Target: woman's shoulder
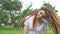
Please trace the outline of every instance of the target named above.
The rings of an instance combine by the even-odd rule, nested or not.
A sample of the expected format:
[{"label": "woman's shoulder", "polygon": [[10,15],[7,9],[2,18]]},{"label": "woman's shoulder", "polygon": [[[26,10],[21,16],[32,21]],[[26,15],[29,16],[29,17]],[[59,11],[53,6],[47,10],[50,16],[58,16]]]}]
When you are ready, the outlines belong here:
[{"label": "woman's shoulder", "polygon": [[42,19],[43,24],[48,24],[48,21],[44,19]]},{"label": "woman's shoulder", "polygon": [[45,19],[42,19],[43,22],[49,22]]},{"label": "woman's shoulder", "polygon": [[31,18],[30,17],[30,16],[26,16],[25,19]]},{"label": "woman's shoulder", "polygon": [[34,15],[29,15],[25,17],[26,20],[32,17],[34,17]]}]

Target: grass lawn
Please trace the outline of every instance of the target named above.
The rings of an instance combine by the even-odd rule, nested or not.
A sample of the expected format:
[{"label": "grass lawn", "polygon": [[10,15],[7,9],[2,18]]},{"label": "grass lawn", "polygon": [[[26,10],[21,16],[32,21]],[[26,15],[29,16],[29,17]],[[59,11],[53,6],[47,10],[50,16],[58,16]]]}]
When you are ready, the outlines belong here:
[{"label": "grass lawn", "polygon": [[23,31],[17,28],[0,28],[0,34],[22,34],[23,32]]},{"label": "grass lawn", "polygon": [[54,34],[52,30],[48,30],[48,34]]},{"label": "grass lawn", "polygon": [[[23,30],[21,30],[17,28],[0,28],[0,34],[23,34]],[[48,34],[53,34],[52,30],[48,30]]]}]

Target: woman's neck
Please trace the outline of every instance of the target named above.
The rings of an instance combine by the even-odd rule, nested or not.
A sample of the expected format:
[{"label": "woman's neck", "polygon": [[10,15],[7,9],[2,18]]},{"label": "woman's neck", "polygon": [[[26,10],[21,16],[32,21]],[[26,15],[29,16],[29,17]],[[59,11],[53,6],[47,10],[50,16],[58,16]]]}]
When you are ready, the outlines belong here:
[{"label": "woman's neck", "polygon": [[40,20],[38,20],[40,19],[36,20],[36,26],[41,26],[42,22],[41,18]]}]

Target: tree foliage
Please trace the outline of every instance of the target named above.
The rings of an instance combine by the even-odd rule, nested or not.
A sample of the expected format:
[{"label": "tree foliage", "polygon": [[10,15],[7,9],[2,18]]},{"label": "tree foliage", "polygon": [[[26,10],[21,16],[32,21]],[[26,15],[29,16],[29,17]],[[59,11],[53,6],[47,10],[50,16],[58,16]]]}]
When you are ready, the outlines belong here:
[{"label": "tree foliage", "polygon": [[[17,11],[21,10],[22,6],[22,3],[21,2],[17,0],[12,0],[14,1],[10,0],[4,0],[2,4],[2,9],[8,11],[9,11],[10,19],[11,17],[11,21],[12,23],[16,20],[14,20],[16,16],[13,14],[16,14],[16,10]],[[12,17],[12,15],[13,15],[13,16]]]},{"label": "tree foliage", "polygon": [[56,11],[57,12],[59,11],[55,10],[55,5],[54,7],[48,2],[49,3],[44,2],[43,5],[44,6]]},{"label": "tree foliage", "polygon": [[8,21],[8,17],[2,9],[0,9],[0,24],[5,23]]},{"label": "tree foliage", "polygon": [[2,6],[2,8],[9,11],[13,10],[17,11],[21,9],[22,7],[22,6],[21,2],[17,0],[18,1],[14,0],[15,1],[9,0],[4,0]]}]

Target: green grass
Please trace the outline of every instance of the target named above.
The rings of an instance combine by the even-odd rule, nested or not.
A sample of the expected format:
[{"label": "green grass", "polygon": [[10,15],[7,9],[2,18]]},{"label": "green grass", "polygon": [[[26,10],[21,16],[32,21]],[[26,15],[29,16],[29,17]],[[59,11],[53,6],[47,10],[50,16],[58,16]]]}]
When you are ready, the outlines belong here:
[{"label": "green grass", "polygon": [[[21,30],[17,28],[0,28],[0,34],[23,34],[23,30]],[[50,28],[48,31],[48,34],[53,34],[52,30]]]},{"label": "green grass", "polygon": [[0,28],[0,34],[22,34],[23,31],[17,28]]},{"label": "green grass", "polygon": [[50,28],[48,31],[48,34],[54,34],[52,30]]}]

